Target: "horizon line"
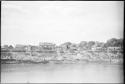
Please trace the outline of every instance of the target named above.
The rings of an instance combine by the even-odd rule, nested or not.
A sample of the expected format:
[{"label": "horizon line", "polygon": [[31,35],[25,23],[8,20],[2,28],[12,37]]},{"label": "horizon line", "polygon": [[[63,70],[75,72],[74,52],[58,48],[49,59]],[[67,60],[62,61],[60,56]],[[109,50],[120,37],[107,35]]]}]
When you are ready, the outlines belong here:
[{"label": "horizon line", "polygon": [[8,45],[15,45],[13,46],[18,45],[39,45],[39,43],[51,43],[56,45],[60,45],[65,43],[68,42],[75,44],[78,44],[83,41],[89,42],[92,41],[97,42],[106,43],[108,40],[113,39],[124,39],[124,37],[122,38],[123,37],[120,38],[114,38],[114,37],[109,39],[108,38],[105,42],[103,41],[91,40],[87,41],[89,40],[84,40],[77,42],[79,43],[74,42],[76,43],[70,41],[66,41],[58,44],[58,43],[50,41],[43,41],[45,42],[42,41],[36,44],[32,44],[28,43],[29,44],[25,43],[19,43],[7,44],[2,44],[2,43],[1,41],[1,46]]}]

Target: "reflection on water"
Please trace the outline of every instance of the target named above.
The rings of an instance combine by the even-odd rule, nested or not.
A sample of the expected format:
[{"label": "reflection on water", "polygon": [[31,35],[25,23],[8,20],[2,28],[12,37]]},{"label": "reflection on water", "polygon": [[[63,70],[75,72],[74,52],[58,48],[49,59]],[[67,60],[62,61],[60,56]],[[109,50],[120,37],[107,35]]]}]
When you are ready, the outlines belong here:
[{"label": "reflection on water", "polygon": [[100,83],[98,82],[105,83],[122,83],[123,81],[123,69],[122,65],[116,65],[98,64],[2,64],[1,67],[2,68],[1,75],[1,82],[4,83],[46,83],[44,82],[49,83],[49,82],[53,83],[57,82],[60,83],[70,83],[68,82],[77,83]]}]

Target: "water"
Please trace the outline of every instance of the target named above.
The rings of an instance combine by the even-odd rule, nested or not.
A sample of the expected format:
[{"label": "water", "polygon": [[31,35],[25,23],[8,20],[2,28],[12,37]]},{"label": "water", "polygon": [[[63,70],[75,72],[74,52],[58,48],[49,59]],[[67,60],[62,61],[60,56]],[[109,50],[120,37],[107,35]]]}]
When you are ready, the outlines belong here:
[{"label": "water", "polygon": [[117,65],[99,64],[94,64],[88,63],[86,64],[2,64],[1,67],[1,82],[4,83],[123,83],[123,66],[121,65]]}]

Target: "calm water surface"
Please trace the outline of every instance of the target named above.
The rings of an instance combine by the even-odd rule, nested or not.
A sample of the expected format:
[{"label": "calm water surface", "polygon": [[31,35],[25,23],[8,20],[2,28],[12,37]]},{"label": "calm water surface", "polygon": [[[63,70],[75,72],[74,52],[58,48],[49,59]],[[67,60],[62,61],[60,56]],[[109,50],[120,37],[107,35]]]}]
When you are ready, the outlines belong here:
[{"label": "calm water surface", "polygon": [[93,64],[89,63],[87,64],[2,64],[1,67],[1,82],[4,83],[46,83],[56,83],[54,82],[63,83],[70,83],[68,82],[77,83],[122,83],[123,81],[123,69],[122,65],[117,65],[99,64]]}]

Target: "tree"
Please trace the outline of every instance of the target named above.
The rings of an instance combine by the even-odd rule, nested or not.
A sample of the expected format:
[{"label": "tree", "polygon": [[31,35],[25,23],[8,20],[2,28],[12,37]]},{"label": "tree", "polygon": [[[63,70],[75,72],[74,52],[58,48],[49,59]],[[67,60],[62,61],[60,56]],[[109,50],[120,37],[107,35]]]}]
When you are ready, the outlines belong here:
[{"label": "tree", "polygon": [[88,49],[91,49],[92,46],[95,45],[95,41],[89,41],[87,45]]},{"label": "tree", "polygon": [[87,42],[85,41],[81,41],[78,46],[79,48],[84,49],[82,48],[87,48]]},{"label": "tree", "polygon": [[60,45],[62,46],[62,47],[66,49],[70,49],[70,46],[73,44],[70,42],[66,42]]},{"label": "tree", "polygon": [[108,42],[105,43],[105,47],[123,47],[123,39],[120,39],[112,38],[106,41]]},{"label": "tree", "polygon": [[122,39],[118,39],[117,42],[116,46],[123,47],[123,39],[121,38]]},{"label": "tree", "polygon": [[12,49],[13,49],[13,46],[11,45],[7,48]]},{"label": "tree", "polygon": [[103,47],[105,43],[101,42],[97,42],[95,43],[96,47]]}]

